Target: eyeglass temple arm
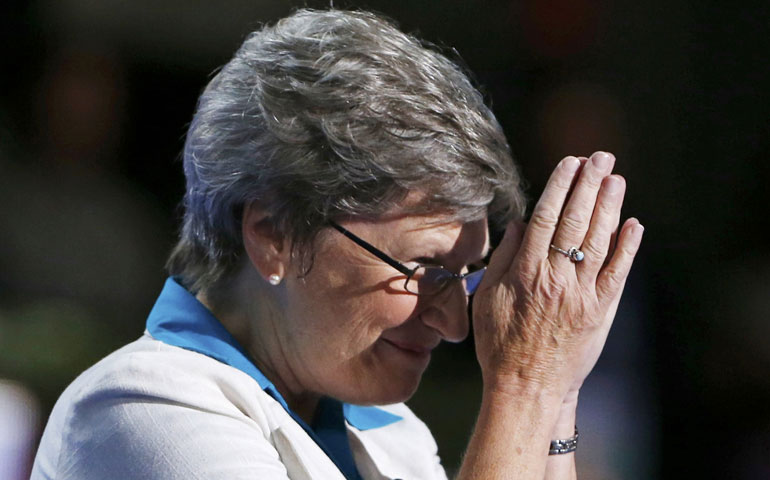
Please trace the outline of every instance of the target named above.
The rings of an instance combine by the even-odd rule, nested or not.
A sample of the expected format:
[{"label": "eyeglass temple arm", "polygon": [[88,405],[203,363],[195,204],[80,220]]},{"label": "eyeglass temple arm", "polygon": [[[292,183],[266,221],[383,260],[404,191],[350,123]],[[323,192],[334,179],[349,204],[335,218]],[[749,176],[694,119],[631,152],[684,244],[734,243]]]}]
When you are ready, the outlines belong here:
[{"label": "eyeglass temple arm", "polygon": [[333,221],[329,221],[329,224],[341,233],[360,246],[381,260],[394,268],[404,275],[411,276],[414,272],[414,270],[408,268],[402,264],[396,261],[375,247],[364,240],[358,237]]}]

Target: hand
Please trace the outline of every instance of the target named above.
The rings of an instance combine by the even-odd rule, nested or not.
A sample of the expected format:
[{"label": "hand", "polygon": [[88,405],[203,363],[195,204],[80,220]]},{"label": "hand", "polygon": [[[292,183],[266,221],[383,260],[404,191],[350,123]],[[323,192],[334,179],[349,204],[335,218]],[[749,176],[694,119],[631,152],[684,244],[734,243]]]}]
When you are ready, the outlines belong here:
[{"label": "hand", "polygon": [[[473,306],[476,349],[486,388],[543,393],[564,399],[576,393],[598,359],[612,323],[625,282],[642,237],[643,229],[636,219],[629,219],[617,234],[616,246],[612,252],[610,246],[618,226],[625,188],[624,178],[611,174],[614,156],[598,151],[582,166],[577,157],[566,157],[554,171],[523,235],[519,224],[511,224],[490,262],[487,273],[475,296]],[[583,262],[575,262],[551,248],[551,244],[566,250],[574,245],[585,253]]]}]

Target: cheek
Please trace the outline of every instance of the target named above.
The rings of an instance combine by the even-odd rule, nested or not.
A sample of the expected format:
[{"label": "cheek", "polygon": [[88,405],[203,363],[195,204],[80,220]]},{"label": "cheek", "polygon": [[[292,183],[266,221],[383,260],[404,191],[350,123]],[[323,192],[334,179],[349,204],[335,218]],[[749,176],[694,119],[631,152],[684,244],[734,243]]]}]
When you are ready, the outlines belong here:
[{"label": "cheek", "polygon": [[352,255],[338,256],[333,254],[341,249],[318,251],[314,266],[302,280],[291,274],[287,279],[288,333],[294,335],[294,346],[304,351],[312,350],[315,358],[320,355],[349,359],[372,347],[384,331],[402,325],[413,317],[417,304],[417,297],[403,290],[404,276],[387,266],[375,266],[351,263]]},{"label": "cheek", "polygon": [[291,286],[288,301],[289,316],[286,320],[288,329],[296,342],[303,341],[305,346],[314,345],[313,350],[321,348],[336,357],[351,357],[372,346],[384,331],[401,325],[413,318],[417,305],[417,297],[407,293],[402,293],[390,287],[391,281],[375,281],[365,278],[357,278],[352,283],[350,278],[329,273],[325,278],[316,277],[312,279],[298,280],[296,286]]},{"label": "cheek", "polygon": [[370,294],[370,298],[365,307],[360,310],[365,313],[361,317],[364,328],[368,327],[372,332],[378,336],[384,331],[389,329],[396,328],[408,322],[415,314],[417,306],[417,297],[413,295],[396,293],[380,292]]},{"label": "cheek", "polygon": [[346,357],[351,357],[373,346],[383,333],[390,329],[396,328],[408,322],[414,316],[417,303],[415,296],[403,294],[394,294],[382,291],[376,291],[360,297],[348,299],[335,305],[334,324],[326,326],[326,331],[322,333],[332,339],[339,340],[343,343],[342,348],[346,350]]}]

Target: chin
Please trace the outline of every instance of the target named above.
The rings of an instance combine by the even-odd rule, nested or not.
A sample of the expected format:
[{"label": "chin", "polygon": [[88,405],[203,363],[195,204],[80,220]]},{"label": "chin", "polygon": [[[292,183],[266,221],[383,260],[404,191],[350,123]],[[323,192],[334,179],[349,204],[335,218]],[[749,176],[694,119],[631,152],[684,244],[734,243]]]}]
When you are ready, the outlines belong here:
[{"label": "chin", "polygon": [[[413,354],[396,351],[390,346],[386,345],[373,350],[374,355],[367,356],[363,362],[357,362],[353,368],[338,370],[334,377],[334,388],[330,389],[327,394],[344,402],[359,405],[385,405],[404,402],[410,399],[416,392],[430,360],[430,353]],[[344,370],[348,374],[341,374]]]},{"label": "chin", "polygon": [[388,342],[377,342],[372,350],[373,355],[369,357],[360,372],[364,373],[356,390],[361,396],[358,402],[350,402],[365,405],[383,405],[404,402],[411,398],[417,390],[423,375],[429,364],[431,356],[429,352],[417,352],[405,351]]},{"label": "chin", "polygon": [[421,380],[421,374],[412,379],[414,373],[410,372],[400,377],[392,378],[388,381],[384,382],[379,382],[375,385],[365,386],[360,390],[361,395],[353,401],[347,402],[361,405],[386,405],[404,402],[408,400],[414,395],[418,388]]}]

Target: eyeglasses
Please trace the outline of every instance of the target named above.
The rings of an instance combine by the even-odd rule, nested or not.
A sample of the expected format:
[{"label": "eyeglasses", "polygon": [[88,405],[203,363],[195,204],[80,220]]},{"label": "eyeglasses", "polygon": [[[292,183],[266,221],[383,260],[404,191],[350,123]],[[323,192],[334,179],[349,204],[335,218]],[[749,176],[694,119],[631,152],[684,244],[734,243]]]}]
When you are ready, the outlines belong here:
[{"label": "eyeglasses", "polygon": [[367,242],[331,220],[329,224],[352,241],[395,269],[406,276],[404,288],[407,292],[417,295],[423,296],[439,294],[451,281],[459,280],[463,286],[466,295],[470,296],[476,291],[486,270],[486,266],[464,274],[457,274],[449,271],[440,266],[419,264],[413,268],[409,268],[402,264]]}]

